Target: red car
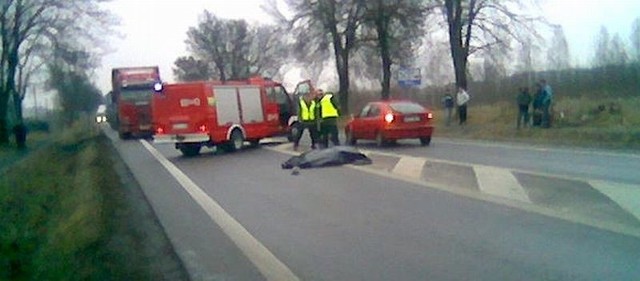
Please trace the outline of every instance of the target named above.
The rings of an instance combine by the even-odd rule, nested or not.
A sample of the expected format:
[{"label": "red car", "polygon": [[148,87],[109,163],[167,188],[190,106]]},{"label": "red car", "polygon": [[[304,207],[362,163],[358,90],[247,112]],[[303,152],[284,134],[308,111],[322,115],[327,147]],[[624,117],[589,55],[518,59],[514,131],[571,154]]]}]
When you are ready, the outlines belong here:
[{"label": "red car", "polygon": [[386,101],[370,102],[362,109],[359,115],[355,116],[349,121],[345,127],[345,133],[348,145],[355,145],[358,139],[364,139],[375,140],[378,146],[382,146],[388,142],[400,139],[416,138],[419,139],[422,145],[430,145],[433,128],[431,121],[434,114],[419,104],[409,101],[396,100]]}]

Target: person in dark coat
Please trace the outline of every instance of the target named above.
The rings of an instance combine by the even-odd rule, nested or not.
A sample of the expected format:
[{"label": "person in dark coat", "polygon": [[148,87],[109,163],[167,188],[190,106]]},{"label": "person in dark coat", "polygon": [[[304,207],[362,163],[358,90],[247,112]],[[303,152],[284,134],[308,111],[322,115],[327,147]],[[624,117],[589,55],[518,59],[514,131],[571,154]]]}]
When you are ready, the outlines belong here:
[{"label": "person in dark coat", "polygon": [[531,103],[532,99],[531,95],[530,95],[528,87],[522,87],[516,99],[517,104],[519,109],[517,122],[517,128],[520,129],[522,123],[524,123],[524,127],[527,127],[529,122],[529,107]]}]

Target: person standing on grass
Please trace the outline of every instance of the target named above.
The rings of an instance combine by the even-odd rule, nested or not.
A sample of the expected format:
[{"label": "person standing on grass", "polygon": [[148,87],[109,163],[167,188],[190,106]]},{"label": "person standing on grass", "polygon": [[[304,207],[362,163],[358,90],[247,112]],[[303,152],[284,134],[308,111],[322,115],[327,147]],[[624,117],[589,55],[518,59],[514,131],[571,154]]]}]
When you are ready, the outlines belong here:
[{"label": "person standing on grass", "polygon": [[457,103],[458,109],[457,107],[459,118],[459,125],[463,125],[466,123],[467,117],[467,104],[470,98],[464,87],[460,86],[458,87],[457,98]]},{"label": "person standing on grass", "polygon": [[445,109],[446,121],[446,126],[450,126],[451,121],[452,117],[452,113],[454,105],[454,100],[452,96],[449,92],[451,90],[447,90],[447,92],[443,98],[442,101],[443,105]]},{"label": "person standing on grass", "polygon": [[517,129],[520,129],[521,125],[521,122],[524,122],[524,127],[528,127],[529,117],[529,106],[532,100],[528,87],[521,87],[518,95],[516,99],[518,105],[519,111],[517,121]]}]

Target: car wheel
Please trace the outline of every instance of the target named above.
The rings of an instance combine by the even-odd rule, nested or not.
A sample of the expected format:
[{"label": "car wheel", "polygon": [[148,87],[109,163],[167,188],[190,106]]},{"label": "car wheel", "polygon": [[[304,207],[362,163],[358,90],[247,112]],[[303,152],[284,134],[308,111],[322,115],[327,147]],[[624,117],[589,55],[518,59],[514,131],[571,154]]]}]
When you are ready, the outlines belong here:
[{"label": "car wheel", "polygon": [[352,132],[349,130],[345,130],[346,142],[347,144],[352,146],[356,145],[357,141],[358,140],[354,138]]},{"label": "car wheel", "polygon": [[376,139],[375,137],[376,144],[378,147],[382,147],[385,146],[386,142],[383,137],[381,132],[377,132],[376,135]]},{"label": "car wheel", "polygon": [[420,142],[422,146],[426,146],[430,145],[431,139],[431,137],[421,137],[420,140]]}]

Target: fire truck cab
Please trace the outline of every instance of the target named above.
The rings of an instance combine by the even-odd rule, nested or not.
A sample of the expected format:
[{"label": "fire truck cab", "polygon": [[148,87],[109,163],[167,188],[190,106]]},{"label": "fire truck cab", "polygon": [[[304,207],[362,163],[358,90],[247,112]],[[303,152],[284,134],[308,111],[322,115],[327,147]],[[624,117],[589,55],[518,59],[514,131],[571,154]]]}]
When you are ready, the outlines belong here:
[{"label": "fire truck cab", "polygon": [[168,84],[163,85],[162,89],[157,89],[152,99],[152,117],[155,130],[153,138],[154,143],[173,143],[186,156],[193,156],[199,154],[202,146],[221,148],[228,151],[234,151],[243,147],[245,140],[256,146],[262,138],[288,134],[291,121],[295,119],[294,106],[289,95],[281,83],[260,77],[254,77],[247,80],[239,81],[211,81]]}]

